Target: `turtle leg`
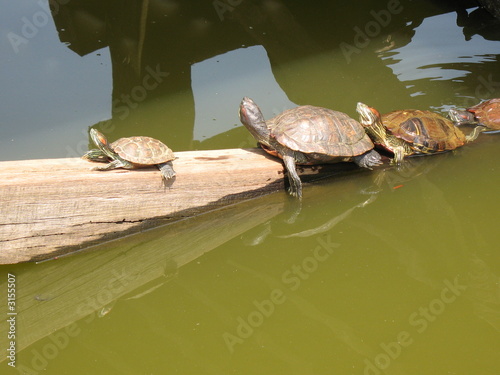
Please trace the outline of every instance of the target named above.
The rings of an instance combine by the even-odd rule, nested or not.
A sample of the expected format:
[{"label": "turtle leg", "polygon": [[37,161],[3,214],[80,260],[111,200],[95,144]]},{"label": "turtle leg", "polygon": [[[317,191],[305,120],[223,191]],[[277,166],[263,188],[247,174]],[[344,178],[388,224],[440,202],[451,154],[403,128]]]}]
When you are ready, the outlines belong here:
[{"label": "turtle leg", "polygon": [[471,142],[475,140],[479,135],[487,129],[485,126],[479,125],[473,129],[471,133],[470,133],[465,137],[466,141],[467,142]]},{"label": "turtle leg", "polygon": [[284,164],[287,171],[290,185],[288,190],[289,194],[299,199],[299,201],[302,197],[302,183],[297,173],[296,168],[296,162],[293,154],[288,153],[284,153],[283,158]]},{"label": "turtle leg", "polygon": [[117,168],[132,169],[134,168],[132,164],[125,161],[116,159],[109,163],[104,166],[96,167],[92,169],[101,171],[115,169]]},{"label": "turtle leg", "polygon": [[397,146],[393,148],[394,157],[392,161],[392,163],[396,164],[397,165],[401,165],[403,161],[405,155],[405,151],[404,147],[400,146]]},{"label": "turtle leg", "polygon": [[157,166],[161,173],[165,183],[169,181],[171,179],[176,176],[176,173],[173,168],[173,164],[170,160],[169,162],[158,164]]},{"label": "turtle leg", "polygon": [[358,166],[369,169],[372,169],[372,167],[379,165],[382,163],[380,154],[376,151],[375,150],[371,150],[369,151],[364,153],[364,154],[353,157],[353,160]]}]

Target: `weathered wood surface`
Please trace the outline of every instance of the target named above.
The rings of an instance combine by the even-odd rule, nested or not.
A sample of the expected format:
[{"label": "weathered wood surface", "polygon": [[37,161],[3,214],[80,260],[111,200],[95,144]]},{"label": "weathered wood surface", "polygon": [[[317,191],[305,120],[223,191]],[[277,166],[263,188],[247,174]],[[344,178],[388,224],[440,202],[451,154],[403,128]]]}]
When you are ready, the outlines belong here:
[{"label": "weathered wood surface", "polygon": [[[192,216],[284,188],[284,173],[282,163],[278,160],[268,156],[261,149],[231,149],[221,150],[178,152],[174,164],[177,174],[175,182],[168,189],[163,186],[160,173],[156,168],[129,171],[121,169],[101,172],[91,170],[94,164],[77,158],[0,162],[0,264],[9,264],[47,259],[102,242],[166,223],[170,221]],[[306,168],[305,173],[316,174],[346,167],[330,166]]]}]

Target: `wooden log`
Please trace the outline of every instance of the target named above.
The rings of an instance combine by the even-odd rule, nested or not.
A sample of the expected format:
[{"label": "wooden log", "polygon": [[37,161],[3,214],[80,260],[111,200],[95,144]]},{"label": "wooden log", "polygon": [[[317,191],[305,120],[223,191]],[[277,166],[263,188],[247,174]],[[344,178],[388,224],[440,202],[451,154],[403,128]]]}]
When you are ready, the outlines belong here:
[{"label": "wooden log", "polygon": [[[7,264],[48,259],[109,240],[179,219],[192,216],[251,198],[264,195],[284,188],[284,173],[282,163],[259,149],[230,149],[222,150],[178,152],[174,165],[177,175],[171,187],[164,187],[158,169],[94,171],[92,163],[76,158],[0,162],[0,194],[2,201],[0,208],[0,264]],[[306,168],[302,172],[315,175],[353,167],[343,164]]]}]

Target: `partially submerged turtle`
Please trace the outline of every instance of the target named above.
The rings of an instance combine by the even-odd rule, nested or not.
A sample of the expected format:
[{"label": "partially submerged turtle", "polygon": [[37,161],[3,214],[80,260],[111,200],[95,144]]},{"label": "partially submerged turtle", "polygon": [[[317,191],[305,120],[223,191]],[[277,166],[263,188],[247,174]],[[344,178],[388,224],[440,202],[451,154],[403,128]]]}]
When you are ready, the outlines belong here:
[{"label": "partially submerged turtle", "polygon": [[90,135],[93,141],[98,148],[89,151],[82,156],[83,159],[96,162],[109,162],[105,166],[93,168],[96,170],[108,170],[117,168],[132,169],[150,167],[156,165],[162,174],[165,184],[176,175],[172,163],[175,158],[172,150],[160,141],[153,138],[142,136],[137,136],[125,138],[121,138],[110,144],[104,135],[95,129],[90,129]]},{"label": "partially submerged turtle", "polygon": [[408,109],[395,111],[382,115],[375,109],[359,102],[356,109],[360,116],[360,121],[373,142],[394,154],[394,162],[399,165],[405,156],[416,154],[428,154],[453,150],[463,145],[472,139],[465,136],[450,120],[434,112]]},{"label": "partially submerged turtle", "polygon": [[261,111],[251,98],[244,97],[240,105],[239,112],[240,120],[265,150],[271,154],[282,158],[288,174],[290,184],[289,193],[293,196],[302,198],[302,184],[296,170],[296,163],[305,165],[353,161],[360,166],[368,169],[381,163],[381,157],[373,148],[373,144],[359,123],[344,113],[324,108],[312,106],[300,106],[286,111],[266,122]]},{"label": "partially submerged turtle", "polygon": [[456,125],[478,125],[471,134],[478,134],[482,132],[486,134],[496,133],[500,132],[500,98],[495,98],[480,103],[465,110],[452,109],[449,111],[449,115],[452,121],[454,121]]}]

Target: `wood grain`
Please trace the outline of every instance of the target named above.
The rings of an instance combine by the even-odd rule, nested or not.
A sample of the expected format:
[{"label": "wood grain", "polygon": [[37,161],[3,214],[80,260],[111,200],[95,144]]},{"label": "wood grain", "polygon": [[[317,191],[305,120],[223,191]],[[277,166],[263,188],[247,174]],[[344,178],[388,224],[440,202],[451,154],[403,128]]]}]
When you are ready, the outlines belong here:
[{"label": "wood grain", "polygon": [[[193,216],[245,200],[264,195],[284,188],[284,173],[281,161],[269,156],[259,149],[228,149],[218,150],[178,152],[174,165],[177,175],[173,185],[167,188],[163,185],[160,173],[156,168],[129,170],[93,171],[94,164],[77,158],[15,161],[0,162],[0,264],[7,264],[48,259],[102,242],[180,219]],[[331,170],[331,166],[325,169],[321,167],[302,168],[302,173],[316,175]]]}]

